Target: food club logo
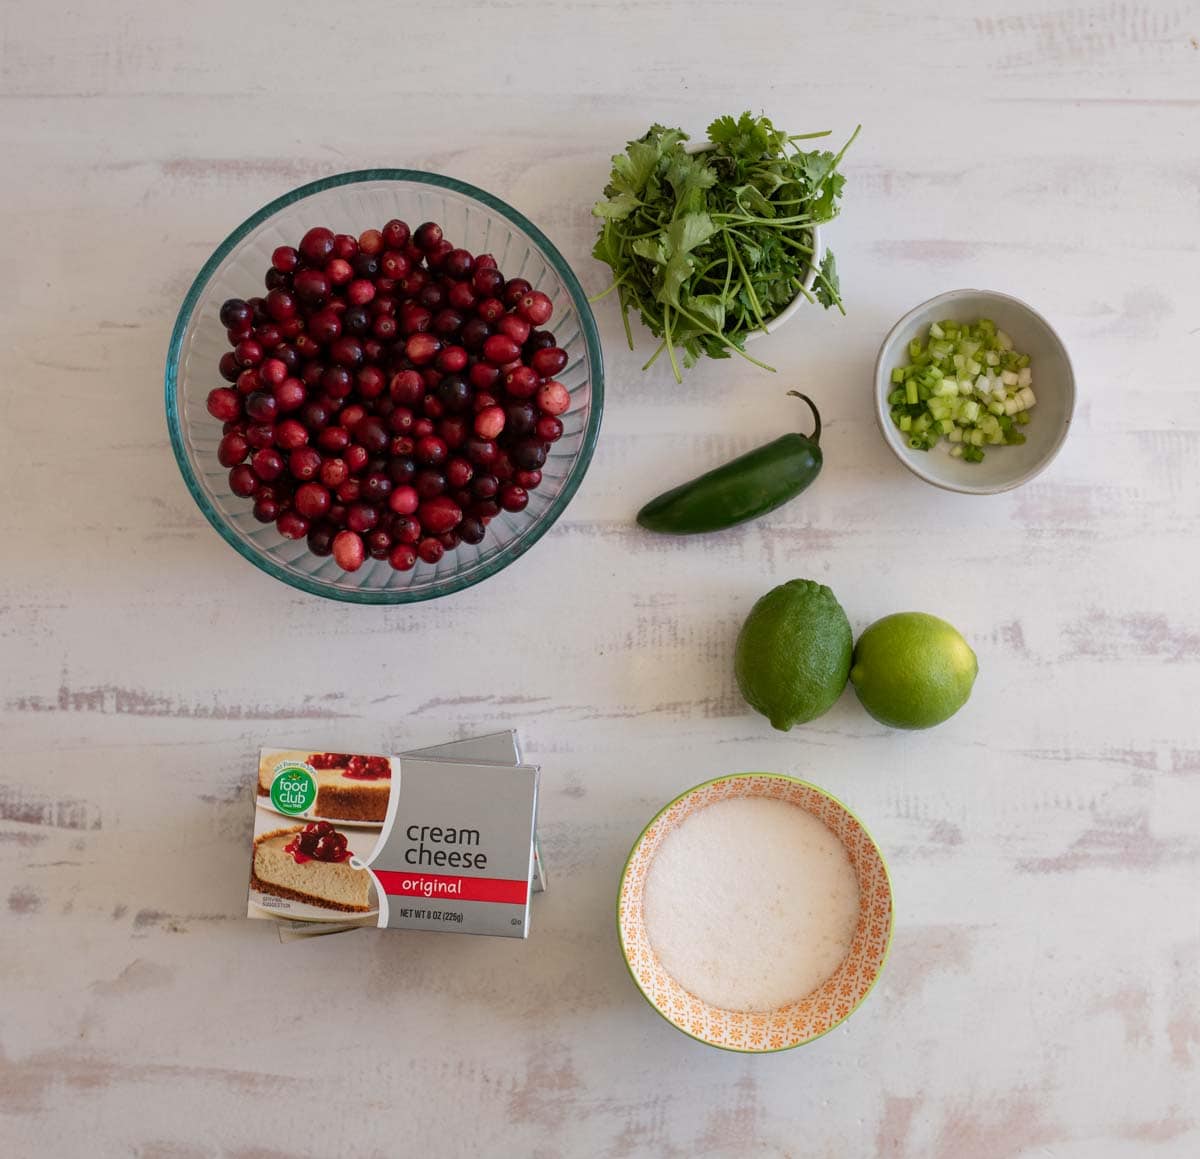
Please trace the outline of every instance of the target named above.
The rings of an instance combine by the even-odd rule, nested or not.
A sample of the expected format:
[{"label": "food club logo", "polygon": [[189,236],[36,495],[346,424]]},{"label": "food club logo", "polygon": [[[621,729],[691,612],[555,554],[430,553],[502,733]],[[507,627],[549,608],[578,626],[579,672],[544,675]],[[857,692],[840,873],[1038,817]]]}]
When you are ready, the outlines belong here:
[{"label": "food club logo", "polygon": [[283,814],[294,816],[306,813],[316,801],[316,782],[313,769],[306,764],[289,761],[277,765],[271,786],[270,797],[273,807]]}]

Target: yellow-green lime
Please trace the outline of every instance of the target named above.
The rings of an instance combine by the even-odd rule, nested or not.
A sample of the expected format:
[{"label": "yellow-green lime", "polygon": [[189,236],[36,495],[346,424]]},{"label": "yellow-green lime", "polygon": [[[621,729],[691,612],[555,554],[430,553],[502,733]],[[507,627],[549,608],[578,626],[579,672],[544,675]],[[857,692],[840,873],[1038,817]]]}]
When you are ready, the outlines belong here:
[{"label": "yellow-green lime", "polygon": [[768,718],[774,728],[784,731],[822,715],[833,705],[846,685],[850,667],[853,637],[845,612],[828,587],[809,580],[795,579],[772,589],[754,605],[740,632],[735,649],[735,674],[740,691],[749,704]]},{"label": "yellow-green lime", "polygon": [[862,704],[873,717],[892,728],[923,729],[938,725],[956,713],[969,699],[978,669],[977,658],[965,639],[952,625],[935,616],[918,612],[894,613],[875,622],[864,631],[855,645],[850,679]]}]

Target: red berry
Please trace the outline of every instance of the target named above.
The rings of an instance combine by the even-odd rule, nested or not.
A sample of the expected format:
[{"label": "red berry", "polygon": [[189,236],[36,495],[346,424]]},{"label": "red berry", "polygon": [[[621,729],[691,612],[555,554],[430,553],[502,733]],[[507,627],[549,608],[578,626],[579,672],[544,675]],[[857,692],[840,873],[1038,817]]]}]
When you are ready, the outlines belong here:
[{"label": "red berry", "polygon": [[351,572],[358,570],[363,564],[366,555],[363,541],[359,535],[352,531],[346,530],[338,533],[333,540],[332,549],[333,556],[339,567],[346,571]]},{"label": "red berry", "polygon": [[545,324],[553,314],[553,304],[547,295],[539,291],[533,291],[520,298],[517,308],[521,316],[533,325],[540,326]]},{"label": "red berry", "polygon": [[317,443],[320,448],[335,455],[345,450],[350,442],[350,436],[345,427],[338,425],[336,426],[328,426],[321,430],[317,436]]},{"label": "red berry", "polygon": [[[305,269],[298,271],[293,280],[293,287],[296,297],[307,306],[318,306],[327,300],[331,291],[331,280],[326,273],[319,269]],[[268,298],[268,308],[270,308],[270,298]]]},{"label": "red berry", "polygon": [[275,426],[274,442],[276,446],[283,450],[290,451],[306,445],[309,440],[309,433],[302,423],[294,419],[286,419]]},{"label": "red berry", "polygon": [[438,247],[443,240],[443,233],[440,226],[432,222],[426,222],[417,227],[413,235],[414,242],[421,250],[427,253]]},{"label": "red berry", "polygon": [[307,481],[315,478],[320,470],[322,463],[321,456],[318,451],[310,446],[306,446],[291,451],[288,461],[289,472],[293,478],[302,481]]},{"label": "red berry", "polygon": [[435,564],[441,560],[445,550],[441,542],[434,538],[430,537],[421,540],[417,547],[417,554],[422,561],[431,564]]},{"label": "red berry", "polygon": [[442,345],[439,339],[433,335],[426,333],[414,333],[408,339],[405,346],[405,354],[412,363],[417,366],[422,366],[432,362],[440,350]]},{"label": "red berry", "polygon": [[530,364],[536,373],[543,378],[550,378],[564,369],[568,361],[567,352],[556,347],[550,347],[537,350],[530,359]]},{"label": "red berry", "polygon": [[360,278],[352,281],[346,286],[345,295],[347,301],[354,306],[361,306],[367,304],[375,297],[376,287],[372,281]]},{"label": "red berry", "polygon": [[426,465],[435,466],[443,462],[447,456],[448,448],[444,440],[434,435],[427,435],[417,440],[415,447],[414,456],[418,462]]},{"label": "red berry", "polygon": [[304,404],[306,397],[306,391],[300,379],[289,377],[272,389],[273,395],[281,412],[289,412],[297,409]]},{"label": "red berry", "polygon": [[513,278],[506,283],[502,299],[507,307],[516,307],[526,295],[532,292],[532,285],[525,278]]},{"label": "red berry", "polygon": [[357,474],[365,468],[370,456],[366,448],[358,444],[353,444],[345,450],[344,458],[352,474]]},{"label": "red berry", "polygon": [[288,510],[280,514],[276,522],[277,531],[284,537],[293,540],[305,537],[309,530],[309,521],[302,515],[295,511]]},{"label": "red berry", "polygon": [[433,498],[421,504],[417,513],[419,521],[426,532],[435,535],[440,535],[453,529],[461,521],[462,511],[449,496],[442,495]]},{"label": "red berry", "polygon": [[486,339],[483,345],[483,356],[491,363],[502,365],[519,357],[520,351],[519,345],[506,335],[500,334],[495,334]]},{"label": "red berry", "polygon": [[294,499],[295,509],[302,515],[311,519],[319,518],[327,513],[332,501],[330,493],[321,483],[311,481],[302,484],[296,491]]},{"label": "red berry", "polygon": [[351,281],[354,275],[354,268],[347,259],[333,258],[325,268],[325,275],[333,286],[342,286]]},{"label": "red berry", "polygon": [[350,506],[347,512],[347,526],[351,531],[360,532],[366,532],[374,528],[378,522],[379,514],[377,508],[369,504],[360,502]]},{"label": "red berry", "polygon": [[298,247],[301,258],[311,266],[322,267],[333,255],[335,236],[331,230],[323,227],[314,227],[306,232]]},{"label": "red berry", "polygon": [[277,478],[284,472],[284,460],[277,451],[272,448],[262,448],[255,452],[251,459],[251,466],[256,476],[261,480],[269,482]]},{"label": "red berry", "polygon": [[536,404],[542,412],[551,416],[556,416],[565,412],[570,407],[570,395],[565,386],[556,380],[549,380],[538,389],[536,397]]},{"label": "red berry", "polygon": [[414,513],[419,507],[419,497],[415,489],[408,485],[395,487],[388,498],[388,504],[391,510],[397,514],[406,516]]},{"label": "red berry", "polygon": [[509,337],[521,347],[528,339],[531,327],[528,321],[516,314],[506,314],[496,322],[497,331]]},{"label": "red berry", "polygon": [[249,497],[254,494],[259,484],[259,479],[248,464],[239,464],[231,469],[229,476],[229,485],[234,494],[240,497]]},{"label": "red berry", "polygon": [[271,263],[273,268],[285,273],[290,273],[295,269],[299,261],[299,256],[297,250],[289,246],[280,246],[273,251]]},{"label": "red berry", "polygon": [[238,364],[244,368],[249,368],[255,366],[262,360],[263,350],[260,344],[252,339],[246,339],[237,344],[233,353]]},{"label": "red berry", "polygon": [[391,567],[399,571],[409,571],[416,565],[417,556],[412,546],[405,543],[401,543],[392,548],[388,558]]},{"label": "red berry", "polygon": [[519,365],[505,377],[505,387],[508,394],[513,398],[522,399],[531,398],[539,389],[539,378],[536,372],[529,366]]},{"label": "red berry", "polygon": [[424,394],[424,383],[419,373],[414,370],[404,370],[393,375],[389,384],[389,395],[396,404],[408,407],[413,407],[421,400]]},{"label": "red berry", "polygon": [[480,439],[493,440],[499,436],[505,425],[505,412],[500,406],[496,405],[487,408],[475,415],[474,426],[475,433]]},{"label": "red berry", "polygon": [[344,460],[340,458],[333,458],[323,461],[320,470],[320,479],[325,486],[332,489],[336,489],[350,477],[350,473]]},{"label": "red berry", "polygon": [[558,418],[548,415],[542,415],[535,425],[535,435],[541,442],[552,443],[558,440],[563,435],[563,424]]},{"label": "red berry", "polygon": [[448,346],[441,351],[437,360],[437,366],[442,371],[456,374],[464,370],[468,363],[468,352],[461,346]]},{"label": "red berry", "polygon": [[384,247],[384,241],[382,233],[375,229],[368,229],[359,235],[358,244],[360,253],[371,256],[375,256],[381,253]]},{"label": "red berry", "polygon": [[241,397],[238,392],[228,387],[217,387],[209,393],[206,404],[208,413],[217,420],[224,422],[234,421],[242,416],[242,404]]},{"label": "red berry", "polygon": [[224,435],[218,446],[218,460],[225,468],[233,467],[242,462],[245,458],[248,451],[248,444],[245,438],[240,434],[233,432]]},{"label": "red berry", "polygon": [[506,309],[503,302],[496,298],[488,298],[478,304],[476,311],[477,316],[485,322],[490,324],[498,322],[505,314]]},{"label": "red berry", "polygon": [[498,495],[500,504],[503,509],[512,512],[518,512],[524,509],[528,503],[528,493],[524,488],[513,483],[506,483],[501,487]]},{"label": "red berry", "polygon": [[528,470],[519,470],[514,473],[513,482],[518,486],[530,490],[536,489],[542,481],[542,471],[539,469],[532,469]]}]

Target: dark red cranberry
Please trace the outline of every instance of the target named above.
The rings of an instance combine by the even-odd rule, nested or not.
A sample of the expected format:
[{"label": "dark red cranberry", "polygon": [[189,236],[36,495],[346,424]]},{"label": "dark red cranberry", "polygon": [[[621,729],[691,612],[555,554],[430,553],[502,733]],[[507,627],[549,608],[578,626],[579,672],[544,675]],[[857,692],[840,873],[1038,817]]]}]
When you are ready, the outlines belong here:
[{"label": "dark red cranberry", "polygon": [[253,321],[253,309],[244,299],[232,298],[225,301],[220,308],[219,317],[221,324],[228,329],[241,329],[250,326]]},{"label": "dark red cranberry", "polygon": [[403,279],[399,280],[398,285],[403,294],[411,297],[416,295],[429,281],[429,276],[423,269],[415,268]]},{"label": "dark red cranberry", "polygon": [[450,308],[463,313],[471,310],[477,301],[477,296],[467,281],[453,282],[447,292],[447,301]]},{"label": "dark red cranberry", "polygon": [[469,359],[466,349],[461,346],[452,345],[444,348],[440,353],[437,360],[437,369],[450,374],[457,374],[466,370]]},{"label": "dark red cranberry", "polygon": [[295,509],[302,515],[311,519],[319,518],[327,513],[332,501],[329,490],[319,482],[309,481],[297,488],[294,499]]},{"label": "dark red cranberry", "polygon": [[227,351],[220,358],[218,368],[221,377],[230,382],[235,382],[241,372],[241,368],[237,361],[233,351]]},{"label": "dark red cranberry", "polygon": [[541,469],[522,469],[515,472],[513,478],[513,482],[519,486],[524,488],[528,491],[533,490],[540,486],[543,477]]},{"label": "dark red cranberry", "polygon": [[394,434],[407,435],[411,433],[415,420],[415,416],[411,408],[394,404],[388,416],[388,427]]},{"label": "dark red cranberry", "polygon": [[514,466],[519,470],[524,470],[528,471],[540,469],[544,464],[546,459],[546,448],[534,438],[528,438],[517,442],[511,449],[509,453]]},{"label": "dark red cranberry", "polygon": [[422,532],[419,521],[413,516],[394,516],[392,526],[392,535],[398,542],[413,545],[419,542]]},{"label": "dark red cranberry", "polygon": [[478,304],[476,308],[476,316],[489,324],[497,323],[506,315],[506,308],[501,300],[497,298],[488,298]]},{"label": "dark red cranberry", "polygon": [[285,538],[293,540],[303,538],[307,535],[310,526],[309,520],[296,511],[288,510],[281,513],[276,521],[276,527],[279,534]]},{"label": "dark red cranberry", "polygon": [[260,344],[252,339],[247,339],[238,343],[234,350],[234,356],[239,365],[245,368],[255,367],[262,359],[264,352]]},{"label": "dark red cranberry", "polygon": [[453,550],[459,546],[461,539],[456,529],[442,534],[438,539],[446,550]]},{"label": "dark red cranberry", "polygon": [[465,453],[469,460],[477,466],[486,468],[495,462],[498,454],[498,447],[494,441],[476,437],[468,439],[465,445]]},{"label": "dark red cranberry", "polygon": [[281,512],[281,506],[273,496],[259,494],[255,496],[255,501],[252,513],[254,518],[259,522],[266,524],[276,522]]},{"label": "dark red cranberry", "polygon": [[374,317],[371,326],[371,333],[378,341],[386,343],[394,341],[399,333],[399,324],[396,318],[388,314],[381,314]]},{"label": "dark red cranberry", "polygon": [[469,409],[471,400],[471,390],[467,383],[459,376],[455,374],[447,374],[437,386],[436,396],[446,410],[452,413],[457,413]]},{"label": "dark red cranberry", "polygon": [[481,499],[476,501],[472,512],[479,517],[485,524],[492,518],[498,514],[501,508],[499,503],[494,499]]},{"label": "dark red cranberry", "polygon": [[505,451],[499,450],[491,466],[492,472],[500,479],[502,483],[511,480],[513,474],[515,469],[508,455]]},{"label": "dark red cranberry", "polygon": [[371,255],[361,252],[352,260],[351,264],[354,275],[360,278],[373,279],[379,275],[380,271],[379,255]]},{"label": "dark red cranberry", "polygon": [[444,475],[435,468],[426,468],[417,472],[412,484],[422,499],[428,499],[444,493],[446,484]]},{"label": "dark red cranberry", "polygon": [[477,516],[469,514],[464,516],[456,530],[462,542],[472,545],[478,544],[483,540],[485,533],[484,525]]},{"label": "dark red cranberry", "polygon": [[321,430],[317,437],[317,444],[323,450],[335,455],[345,450],[350,442],[350,435],[346,428],[339,426],[328,426]]},{"label": "dark red cranberry", "polygon": [[373,400],[382,395],[386,387],[387,381],[383,371],[376,366],[370,365],[362,368],[356,376],[356,380],[359,396],[365,400]]},{"label": "dark red cranberry", "polygon": [[529,322],[515,314],[506,314],[495,323],[497,332],[508,336],[519,346],[523,346],[528,339],[531,328]]},{"label": "dark red cranberry", "polygon": [[442,261],[441,268],[444,273],[455,279],[461,279],[470,277],[474,269],[474,256],[465,249],[451,249]]},{"label": "dark red cranberry", "polygon": [[332,544],[335,532],[334,528],[329,523],[321,523],[311,527],[307,539],[308,549],[317,557],[328,557],[332,551]]},{"label": "dark red cranberry", "polygon": [[414,421],[412,432],[412,436],[415,446],[415,440],[433,434],[435,430],[435,426],[432,420],[426,417],[421,417]]},{"label": "dark red cranberry", "polygon": [[525,278],[515,278],[507,281],[502,299],[507,307],[516,308],[522,299],[532,291],[532,286]]},{"label": "dark red cranberry", "polygon": [[513,402],[508,405],[505,412],[506,420],[506,428],[510,434],[516,437],[524,437],[532,434],[538,415],[533,405],[527,402]]},{"label": "dark red cranberry", "polygon": [[469,368],[468,377],[471,384],[477,391],[489,391],[496,387],[501,380],[501,376],[499,368],[489,363],[481,362],[475,362]]},{"label": "dark red cranberry", "polygon": [[378,509],[371,504],[359,502],[349,506],[347,513],[347,527],[352,531],[361,533],[369,531],[375,527],[378,521],[379,515]]},{"label": "dark red cranberry", "polygon": [[366,467],[370,456],[366,448],[357,444],[353,444],[345,450],[344,458],[352,474],[358,474]]},{"label": "dark red cranberry", "polygon": [[222,422],[234,421],[242,416],[242,399],[238,392],[231,388],[225,387],[219,387],[212,390],[207,396],[206,405],[209,415]]},{"label": "dark red cranberry", "polygon": [[435,564],[440,561],[444,554],[445,549],[442,543],[436,538],[428,537],[421,540],[417,547],[417,554],[422,561],[431,564]]},{"label": "dark red cranberry", "polygon": [[380,260],[380,270],[385,277],[396,280],[404,279],[411,270],[411,264],[408,258],[403,252],[389,249],[382,256]]},{"label": "dark red cranberry", "polygon": [[261,380],[254,369],[245,369],[239,374],[236,383],[236,389],[240,395],[246,396],[262,388]]},{"label": "dark red cranberry", "polygon": [[410,336],[405,345],[405,353],[409,360],[416,366],[422,366],[432,362],[441,349],[442,344],[438,338],[428,333],[417,333]]},{"label": "dark red cranberry", "polygon": [[376,287],[370,279],[360,278],[352,281],[347,285],[344,292],[346,299],[352,307],[363,307],[372,301],[376,293]]},{"label": "dark red cranberry", "polygon": [[453,251],[454,247],[449,241],[444,239],[426,253],[425,260],[429,269],[441,272],[444,262]]},{"label": "dark red cranberry", "polygon": [[505,376],[505,389],[510,397],[520,399],[528,399],[536,393],[540,384],[539,376],[530,366],[519,365]]},{"label": "dark red cranberry", "polygon": [[526,350],[531,354],[538,350],[557,346],[554,334],[548,331],[535,329],[531,333],[526,345]]},{"label": "dark red cranberry", "polygon": [[265,352],[272,353],[283,341],[283,334],[279,326],[270,323],[255,327],[251,335],[263,348]]},{"label": "dark red cranberry", "polygon": [[353,531],[345,530],[337,534],[333,540],[332,551],[335,561],[343,570],[352,572],[361,567],[366,557],[364,543],[360,536]]},{"label": "dark red cranberry", "polygon": [[497,297],[503,292],[504,280],[503,275],[494,267],[480,267],[477,259],[476,268],[473,274],[471,284],[476,293],[483,298]]},{"label": "dark red cranberry", "polygon": [[[321,269],[305,269],[297,272],[293,280],[293,288],[296,298],[308,306],[317,306],[326,301],[331,291],[331,281]],[[268,309],[270,309],[270,301],[268,297]]]},{"label": "dark red cranberry", "polygon": [[346,309],[341,316],[343,335],[354,335],[361,336],[369,333],[371,318],[369,312],[365,307],[358,306]]},{"label": "dark red cranberry", "polygon": [[228,468],[235,466],[244,460],[248,451],[248,444],[244,436],[238,433],[227,433],[221,440],[218,446],[217,456],[221,465]]},{"label": "dark red cranberry", "polygon": [[368,337],[363,340],[364,361],[371,363],[379,363],[383,357],[383,348],[381,344],[372,338]]},{"label": "dark red cranberry", "polygon": [[254,449],[272,446],[274,437],[274,424],[257,422],[248,424],[245,431],[245,437],[249,446]]},{"label": "dark red cranberry", "polygon": [[381,231],[374,229],[368,229],[360,234],[358,240],[359,251],[370,256],[378,255],[383,251],[385,243]]},{"label": "dark red cranberry", "polygon": [[349,469],[343,459],[335,457],[324,460],[319,471],[320,480],[328,488],[335,490],[350,478]]},{"label": "dark red cranberry", "polygon": [[321,354],[321,347],[309,334],[298,334],[293,343],[300,357],[310,360],[318,358]]},{"label": "dark red cranberry", "polygon": [[505,334],[493,334],[483,343],[483,356],[490,362],[498,365],[502,365],[518,358],[520,354],[520,346]]},{"label": "dark red cranberry", "polygon": [[409,226],[401,219],[391,219],[384,226],[382,232],[382,239],[387,248],[395,250],[405,250],[411,242],[411,232]]},{"label": "dark red cranberry", "polygon": [[386,500],[393,487],[392,481],[388,475],[382,472],[372,472],[365,477],[362,484],[362,494],[364,499],[371,503],[378,504]]},{"label": "dark red cranberry", "polygon": [[302,361],[298,351],[292,346],[285,343],[275,348],[274,355],[284,363],[290,376],[298,376]]},{"label": "dark red cranberry", "polygon": [[253,420],[259,422],[272,422],[278,414],[279,408],[276,400],[273,395],[261,390],[252,392],[245,400],[245,406],[246,414]]},{"label": "dark red cranberry", "polygon": [[413,547],[405,543],[395,545],[388,556],[388,558],[391,567],[399,571],[409,571],[416,565],[417,556]]},{"label": "dark red cranberry", "polygon": [[362,365],[364,358],[363,345],[356,338],[344,335],[329,345],[329,356],[334,363],[352,369],[356,369]]},{"label": "dark red cranberry", "polygon": [[288,418],[275,425],[274,444],[281,449],[289,452],[307,444],[310,437],[309,432],[302,423],[295,419]]},{"label": "dark red cranberry", "polygon": [[338,339],[342,335],[343,325],[341,316],[335,311],[328,309],[323,309],[314,314],[308,321],[307,332],[313,340],[323,345],[327,345]]},{"label": "dark red cranberry", "polygon": [[422,378],[426,388],[427,393],[433,391],[441,380],[442,374],[434,365],[424,367],[421,371]]},{"label": "dark red cranberry", "polygon": [[321,386],[325,393],[335,400],[347,397],[351,392],[353,385],[353,376],[347,368],[340,366],[331,366],[322,374]]},{"label": "dark red cranberry", "polygon": [[568,361],[567,352],[556,347],[549,347],[535,351],[530,359],[530,366],[541,378],[551,378],[564,369]]},{"label": "dark red cranberry", "polygon": [[299,253],[294,247],[284,245],[276,248],[272,254],[271,263],[273,268],[284,273],[290,273],[295,270],[299,262]]},{"label": "dark red cranberry", "polygon": [[289,413],[298,409],[304,404],[306,397],[306,392],[303,385],[299,379],[288,377],[272,391],[281,412]]},{"label": "dark red cranberry", "polygon": [[407,335],[411,335],[428,331],[432,323],[432,312],[425,307],[409,301],[401,307],[399,320],[401,331]]},{"label": "dark red cranberry", "polygon": [[331,417],[330,408],[323,402],[314,400],[305,404],[301,411],[301,419],[310,430],[321,430],[328,425]]},{"label": "dark red cranberry", "polygon": [[395,485],[409,483],[414,477],[417,469],[414,460],[408,455],[397,454],[393,453],[393,457],[389,461],[387,469],[388,476]]},{"label": "dark red cranberry", "polygon": [[298,308],[296,298],[290,293],[281,289],[272,289],[266,298],[266,309],[269,316],[277,322],[283,322],[295,317]]},{"label": "dark red cranberry", "polygon": [[354,478],[349,478],[336,488],[336,498],[340,504],[351,504],[357,502],[361,496],[361,484],[359,480]]},{"label": "dark red cranberry", "polygon": [[415,488],[409,485],[395,487],[388,498],[389,508],[398,515],[411,515],[417,510],[420,498]]},{"label": "dark red cranberry", "polygon": [[516,305],[517,310],[521,317],[533,325],[540,326],[549,320],[553,312],[553,304],[547,295],[539,291],[534,290],[524,295]]},{"label": "dark red cranberry", "polygon": [[392,537],[388,531],[378,527],[366,536],[366,545],[368,553],[373,559],[387,559],[393,546]]},{"label": "dark red cranberry", "polygon": [[353,279],[355,272],[350,260],[335,258],[328,263],[325,268],[325,274],[332,286],[343,286]]},{"label": "dark red cranberry", "polygon": [[457,488],[465,487],[471,480],[474,474],[474,469],[469,461],[461,457],[456,457],[449,460],[446,465],[445,472],[447,483],[450,487]]},{"label": "dark red cranberry", "polygon": [[442,228],[434,222],[426,222],[418,226],[413,236],[416,245],[423,251],[427,253],[437,247],[443,240]]},{"label": "dark red cranberry", "polygon": [[269,482],[278,478],[284,472],[284,462],[282,457],[274,448],[261,448],[255,452],[251,459],[251,466],[257,478],[265,482]]},{"label": "dark red cranberry", "polygon": [[435,333],[443,337],[449,337],[455,335],[463,325],[465,320],[463,315],[457,310],[449,308],[439,310],[433,317],[430,328]]},{"label": "dark red cranberry", "polygon": [[471,484],[471,491],[474,496],[481,499],[490,499],[495,497],[499,489],[499,482],[493,474],[480,474],[475,476]]},{"label": "dark red cranberry", "polygon": [[436,466],[444,462],[448,453],[448,449],[444,440],[435,435],[428,435],[417,440],[415,448],[415,457],[417,462],[429,466]]},{"label": "dark red cranberry", "polygon": [[424,307],[432,311],[437,311],[445,305],[446,296],[445,291],[437,282],[428,282],[417,295],[417,301]]},{"label": "dark red cranberry", "polygon": [[558,418],[548,415],[542,415],[535,425],[535,436],[544,443],[554,443],[563,435],[563,424]]},{"label": "dark red cranberry", "polygon": [[528,505],[528,494],[525,489],[513,483],[506,483],[501,488],[498,496],[501,507],[505,510],[512,512],[522,511]]},{"label": "dark red cranberry", "polygon": [[359,248],[357,239],[349,234],[341,233],[334,236],[334,259],[349,260],[357,254]]},{"label": "dark red cranberry", "polygon": [[353,429],[355,441],[371,453],[380,453],[389,447],[391,440],[387,427],[382,420],[374,416],[368,416],[361,419]]},{"label": "dark red cranberry", "polygon": [[252,320],[254,324],[260,324],[267,321],[268,317],[265,307],[265,299],[257,296],[246,300],[247,304],[250,308],[252,312]]},{"label": "dark red cranberry", "polygon": [[331,230],[323,227],[315,227],[308,230],[302,238],[298,248],[300,257],[309,265],[315,267],[323,267],[333,255],[335,236]]},{"label": "dark red cranberry", "polygon": [[469,351],[476,351],[481,349],[485,340],[491,335],[491,329],[483,318],[475,317],[469,319],[465,322],[459,335],[460,344]]},{"label": "dark red cranberry", "polygon": [[320,470],[322,463],[321,454],[314,448],[310,446],[298,448],[289,453],[288,468],[292,477],[301,481],[307,481],[315,478]]}]

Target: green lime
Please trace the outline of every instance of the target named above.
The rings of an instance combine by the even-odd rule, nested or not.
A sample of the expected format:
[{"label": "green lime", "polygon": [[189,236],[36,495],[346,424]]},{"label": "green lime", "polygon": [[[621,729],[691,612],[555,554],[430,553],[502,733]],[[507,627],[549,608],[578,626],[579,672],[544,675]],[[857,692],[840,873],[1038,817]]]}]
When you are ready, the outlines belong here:
[{"label": "green lime", "polygon": [[828,587],[809,580],[795,579],[772,589],[754,605],[738,636],[735,652],[735,674],[740,691],[750,705],[768,718],[774,728],[784,731],[822,715],[833,705],[846,685],[851,661],[852,633],[846,614]]},{"label": "green lime", "polygon": [[855,647],[850,677],[861,703],[874,718],[891,727],[905,729],[925,729],[951,718],[968,700],[978,669],[977,658],[965,639],[951,624],[932,615],[917,612],[896,613],[876,621],[862,633]]}]

